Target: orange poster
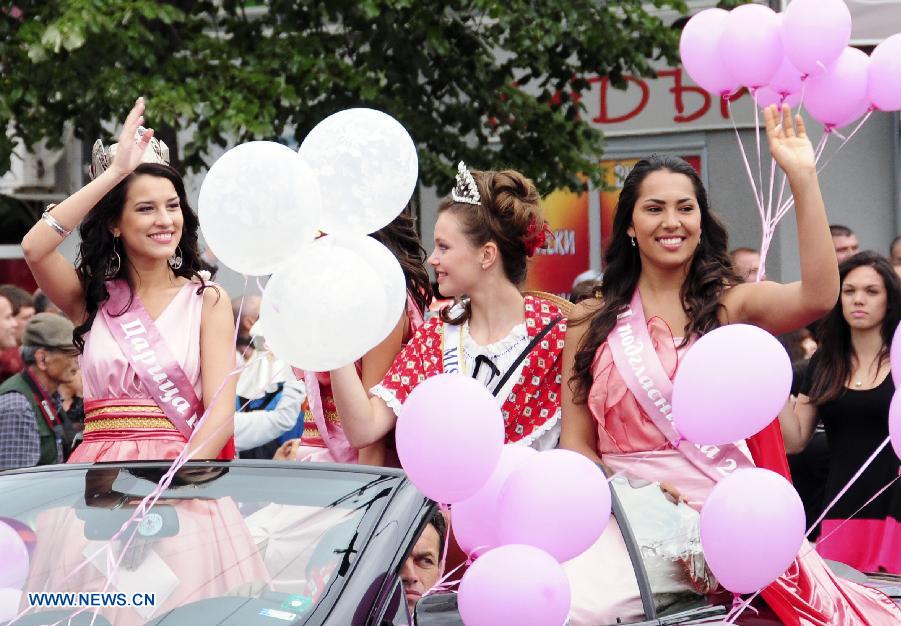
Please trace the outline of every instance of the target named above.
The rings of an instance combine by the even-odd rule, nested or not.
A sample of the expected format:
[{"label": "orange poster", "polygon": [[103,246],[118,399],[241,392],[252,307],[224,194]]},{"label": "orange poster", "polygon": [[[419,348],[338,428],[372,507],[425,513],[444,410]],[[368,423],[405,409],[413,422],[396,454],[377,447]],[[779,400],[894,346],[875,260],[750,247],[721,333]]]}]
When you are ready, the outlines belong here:
[{"label": "orange poster", "polygon": [[544,214],[552,233],[545,250],[539,250],[530,262],[526,289],[550,292],[567,297],[571,289],[573,281],[576,276],[590,267],[589,253],[590,249],[588,219],[589,194],[558,190],[547,196],[543,201]]}]

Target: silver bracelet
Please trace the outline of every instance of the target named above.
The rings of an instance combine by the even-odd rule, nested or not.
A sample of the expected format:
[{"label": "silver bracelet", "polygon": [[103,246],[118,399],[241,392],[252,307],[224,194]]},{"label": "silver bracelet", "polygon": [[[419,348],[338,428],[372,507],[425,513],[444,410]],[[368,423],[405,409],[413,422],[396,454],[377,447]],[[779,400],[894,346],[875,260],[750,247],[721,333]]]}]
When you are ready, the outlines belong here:
[{"label": "silver bracelet", "polygon": [[50,210],[56,206],[55,204],[49,204],[42,215],[42,219],[58,234],[63,238],[68,237],[72,231],[66,229],[54,218],[50,212]]}]

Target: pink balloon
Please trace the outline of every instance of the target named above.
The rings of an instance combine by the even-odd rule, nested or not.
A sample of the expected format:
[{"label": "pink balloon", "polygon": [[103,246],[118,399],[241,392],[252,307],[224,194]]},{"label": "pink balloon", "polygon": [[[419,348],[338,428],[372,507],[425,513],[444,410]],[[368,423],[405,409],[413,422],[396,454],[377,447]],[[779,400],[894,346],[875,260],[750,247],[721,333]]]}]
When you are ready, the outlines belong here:
[{"label": "pink balloon", "polygon": [[797,555],[805,536],[805,516],[802,502],[792,485],[779,474],[762,468],[738,469],[720,481],[711,492],[701,510],[700,519],[701,542],[706,560],[711,570],[723,587],[735,593],[752,593],[774,581],[788,568]]},{"label": "pink balloon", "polygon": [[784,56],[779,17],[772,9],[758,4],[744,4],[729,12],[719,41],[718,50],[726,68],[737,81],[750,88],[760,87],[768,84],[779,68]]},{"label": "pink balloon", "polygon": [[782,95],[800,93],[802,86],[802,73],[791,64],[787,57],[784,57],[779,68],[769,82],[768,87],[777,93]]},{"label": "pink balloon", "polygon": [[539,549],[528,545],[506,545],[491,550],[478,558],[469,568],[461,580],[458,597],[459,613],[466,626],[497,626],[503,624],[522,626],[559,626],[565,622],[570,608],[571,594],[568,580],[561,566],[551,556]]},{"label": "pink balloon", "polygon": [[896,391],[891,402],[889,412],[889,432],[892,445],[898,457],[901,458],[901,395]]},{"label": "pink balloon", "polygon": [[525,461],[522,466],[511,474],[501,489],[498,499],[497,534],[502,544],[527,544],[542,549],[561,562],[574,558],[593,545],[609,522],[611,507],[610,488],[602,471],[589,459],[573,451],[557,449],[542,452]]},{"label": "pink balloon", "polygon": [[758,432],[775,418],[788,400],[792,379],[791,362],[784,348],[773,336],[758,327],[744,324],[734,324],[721,327],[701,337],[688,351],[679,366],[675,377],[672,402],[672,414],[675,427],[683,437],[694,443],[708,445],[719,445],[744,439]]},{"label": "pink balloon", "polygon": [[718,51],[719,40],[728,14],[725,10],[713,8],[701,11],[688,20],[682,32],[680,42],[680,55],[684,68],[697,85],[718,96],[727,95],[739,88],[740,84],[726,68]]},{"label": "pink balloon", "polygon": [[828,128],[840,128],[861,117],[870,106],[867,95],[869,59],[865,53],[855,48],[847,47],[835,61],[824,73],[807,78],[804,99],[804,105],[812,117]]},{"label": "pink balloon", "polygon": [[901,32],[882,41],[872,52],[868,71],[868,94],[870,103],[878,109],[885,111],[901,110]]},{"label": "pink balloon", "polygon": [[805,74],[814,75],[836,60],[847,46],[850,40],[852,22],[850,13],[843,0],[793,0],[783,12],[782,35],[785,52],[792,64]]},{"label": "pink balloon", "polygon": [[17,531],[5,523],[0,522],[0,565],[0,588],[10,588],[21,589],[27,577],[29,566],[29,557],[27,547]]},{"label": "pink balloon", "polygon": [[497,530],[499,518],[498,507],[498,498],[501,489],[510,475],[538,452],[529,446],[509,444],[504,446],[497,466],[489,479],[473,496],[455,504],[452,509],[451,526],[458,543],[466,554],[483,553],[487,550],[501,545]]},{"label": "pink balloon", "polygon": [[778,93],[769,87],[762,87],[757,90],[755,96],[757,101],[757,105],[762,109],[774,104],[781,108],[783,103],[787,103],[794,110],[801,101],[800,93],[789,93],[785,95]]},{"label": "pink balloon", "polygon": [[488,480],[498,463],[504,443],[504,422],[496,400],[485,387],[473,379],[459,374],[440,374],[424,381],[416,387],[404,403],[399,413],[395,433],[397,452],[403,468],[412,482],[428,497],[441,503],[455,503],[470,497]]}]

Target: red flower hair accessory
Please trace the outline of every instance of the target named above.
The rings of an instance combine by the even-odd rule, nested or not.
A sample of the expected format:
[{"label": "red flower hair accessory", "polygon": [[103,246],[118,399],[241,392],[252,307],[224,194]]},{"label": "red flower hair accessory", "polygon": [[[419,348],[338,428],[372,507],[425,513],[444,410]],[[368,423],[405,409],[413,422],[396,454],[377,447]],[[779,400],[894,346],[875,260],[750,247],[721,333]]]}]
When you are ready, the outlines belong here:
[{"label": "red flower hair accessory", "polygon": [[546,221],[542,220],[542,225],[540,229],[538,227],[538,218],[533,215],[530,220],[523,238],[523,242],[525,247],[527,256],[532,257],[538,249],[543,249],[546,245],[548,240],[548,236],[551,232]]}]

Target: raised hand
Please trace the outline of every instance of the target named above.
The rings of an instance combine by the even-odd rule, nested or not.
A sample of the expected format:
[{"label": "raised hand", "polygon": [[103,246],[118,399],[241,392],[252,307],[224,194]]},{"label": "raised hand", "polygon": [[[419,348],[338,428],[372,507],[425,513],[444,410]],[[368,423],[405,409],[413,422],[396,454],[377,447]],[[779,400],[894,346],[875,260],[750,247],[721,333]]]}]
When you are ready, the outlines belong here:
[{"label": "raised hand", "polygon": [[127,176],[141,163],[142,157],[152,138],[154,133],[153,129],[145,129],[142,135],[136,139],[137,130],[143,123],[144,99],[139,97],[126,119],[119,137],[115,155],[110,168],[120,176]]},{"label": "raised hand", "polygon": [[800,115],[796,115],[793,122],[790,107],[784,104],[781,113],[775,105],[771,105],[764,110],[764,118],[770,151],[773,157],[789,178],[794,175],[815,172],[816,168],[816,161],[814,149],[807,135],[804,123]]}]

